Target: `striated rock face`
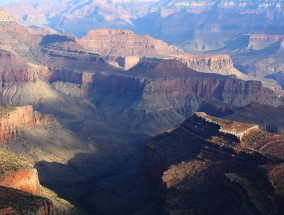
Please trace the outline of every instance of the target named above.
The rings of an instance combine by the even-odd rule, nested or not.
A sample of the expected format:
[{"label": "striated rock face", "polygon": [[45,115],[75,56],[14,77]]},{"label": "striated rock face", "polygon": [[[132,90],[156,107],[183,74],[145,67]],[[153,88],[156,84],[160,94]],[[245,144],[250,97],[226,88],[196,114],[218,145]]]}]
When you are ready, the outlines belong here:
[{"label": "striated rock face", "polygon": [[177,53],[178,50],[170,46],[164,42],[153,38],[148,35],[135,35],[132,31],[126,30],[102,29],[89,31],[87,35],[78,40],[79,44],[80,44],[88,50],[104,56],[143,56],[154,57],[169,56]]},{"label": "striated rock face", "polygon": [[250,34],[248,48],[255,49],[255,50],[259,50],[265,48],[274,43],[278,41],[280,41],[284,39],[284,35],[276,35],[258,34],[252,34],[251,36]]},{"label": "striated rock face", "polygon": [[268,79],[262,79],[253,77],[246,75],[238,70],[234,67],[234,64],[230,56],[225,54],[214,54],[216,55],[208,54],[204,55],[200,54],[182,54],[184,55],[179,55],[176,59],[184,63],[190,68],[196,71],[200,72],[211,73],[215,73],[223,75],[233,75],[240,79],[245,80],[254,80],[261,81],[265,87],[267,87],[273,90],[280,90],[281,88],[276,82],[267,80]]},{"label": "striated rock face", "polygon": [[212,55],[192,54],[184,54],[179,56],[177,59],[184,63],[190,68],[196,71],[201,72],[211,73],[215,73],[223,75],[232,75],[241,76],[241,73],[237,71],[234,67],[233,62],[230,56],[229,55],[221,54]]},{"label": "striated rock face", "polygon": [[35,82],[37,78],[37,76],[36,69],[34,69],[28,66],[24,62],[20,57],[13,53],[8,51],[2,50],[0,50],[0,56],[1,68],[0,73],[1,77],[0,82],[1,86],[4,87],[14,83],[20,83]]},{"label": "striated rock face", "polygon": [[156,137],[148,141],[146,145],[142,173],[143,176],[154,181],[163,180],[160,184],[159,200],[162,204],[162,214],[180,214],[179,211],[183,211],[184,214],[190,214],[190,210],[202,214],[224,214],[228,213],[235,214],[266,214],[272,212],[272,214],[279,214],[283,213],[283,208],[280,203],[283,198],[281,179],[283,171],[278,167],[283,164],[283,151],[278,149],[283,147],[283,136],[271,134],[262,130],[256,125],[243,123],[215,118],[202,113],[196,113],[193,117],[187,120],[178,128]]},{"label": "striated rock face", "polygon": [[[244,81],[231,77],[227,77],[214,74],[207,74],[199,73],[187,68],[185,65],[177,61],[171,60],[163,60],[152,63],[141,64],[127,72],[133,76],[142,77],[151,80],[145,85],[143,93],[143,98],[146,99],[161,97],[171,98],[172,97],[191,97],[209,99],[215,98],[216,99],[220,99],[228,103],[238,106],[242,106],[248,100],[253,99],[249,94],[254,94],[254,99],[259,100],[261,100],[266,96],[274,94],[270,89],[263,88],[261,82],[257,81]],[[272,96],[271,101],[278,99]],[[160,96],[157,96],[159,92]]]},{"label": "striated rock face", "polygon": [[16,138],[20,132],[22,132],[26,126],[34,127],[35,126],[46,126],[55,122],[55,118],[50,115],[42,115],[36,112],[33,112],[33,110],[32,106],[24,106],[22,107],[1,107],[0,110],[0,142],[3,142],[11,140]]},{"label": "striated rock face", "polygon": [[[97,73],[89,74],[85,77],[86,84],[79,83],[87,92],[88,96],[96,104],[98,109],[102,110],[110,120],[117,120],[131,130],[138,127],[147,132],[153,132],[160,131],[180,123],[193,112],[198,110],[203,101],[212,100],[221,101],[234,106],[241,106],[246,105],[253,101],[261,103],[279,105],[278,97],[272,90],[263,87],[260,81],[243,81],[230,76],[224,76],[213,74],[200,73],[190,69],[184,64],[175,60],[153,60],[153,62],[145,62],[141,63],[129,70],[114,74],[101,74]],[[130,119],[133,121],[131,126],[124,124]],[[143,129],[141,126],[143,121]]]},{"label": "striated rock face", "polygon": [[[224,72],[230,72],[230,71],[234,66],[233,67],[233,62],[230,56],[229,55],[221,54],[212,55],[192,54],[184,54],[179,56],[181,59],[187,61],[187,66],[192,69],[197,71],[211,73],[217,73],[221,70]],[[223,75],[227,75],[229,74],[225,74]]]}]

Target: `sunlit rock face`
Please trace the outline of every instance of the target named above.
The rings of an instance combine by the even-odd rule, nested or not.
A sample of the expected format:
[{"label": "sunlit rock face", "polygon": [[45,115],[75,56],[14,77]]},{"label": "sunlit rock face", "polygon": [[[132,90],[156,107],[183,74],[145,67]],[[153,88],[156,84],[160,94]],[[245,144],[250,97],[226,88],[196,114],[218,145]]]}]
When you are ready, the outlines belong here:
[{"label": "sunlit rock face", "polygon": [[79,39],[79,43],[89,51],[92,51],[103,56],[129,56],[152,57],[164,57],[173,55],[178,53],[178,50],[170,46],[164,42],[153,38],[148,35],[138,35],[131,31],[126,30],[104,29],[100,29],[98,30],[93,30],[88,32],[88,34]]}]

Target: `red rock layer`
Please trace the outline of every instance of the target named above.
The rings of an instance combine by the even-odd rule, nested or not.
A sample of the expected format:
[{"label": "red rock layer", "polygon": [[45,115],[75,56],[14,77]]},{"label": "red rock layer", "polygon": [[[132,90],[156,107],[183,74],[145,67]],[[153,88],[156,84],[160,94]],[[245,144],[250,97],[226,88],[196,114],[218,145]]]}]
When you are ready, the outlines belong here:
[{"label": "red rock layer", "polygon": [[0,175],[0,186],[7,187],[23,191],[24,192],[29,193],[35,195],[40,195],[41,193],[41,186],[38,178],[38,174],[36,170],[34,169],[21,169],[17,171],[8,171],[3,174]]},{"label": "red rock layer", "polygon": [[25,106],[21,107],[2,107],[0,110],[0,142],[10,141],[8,140],[14,139],[18,136],[19,132],[23,131],[24,127],[27,126],[41,126],[41,125],[45,126],[55,121],[54,117],[50,115],[46,115],[42,116],[38,113],[34,113],[33,110],[32,106]]},{"label": "red rock layer", "polygon": [[0,79],[0,83],[3,87],[4,86],[15,83],[35,82],[37,78],[37,70],[27,65],[18,55],[14,54],[11,52],[3,50],[0,50]]}]

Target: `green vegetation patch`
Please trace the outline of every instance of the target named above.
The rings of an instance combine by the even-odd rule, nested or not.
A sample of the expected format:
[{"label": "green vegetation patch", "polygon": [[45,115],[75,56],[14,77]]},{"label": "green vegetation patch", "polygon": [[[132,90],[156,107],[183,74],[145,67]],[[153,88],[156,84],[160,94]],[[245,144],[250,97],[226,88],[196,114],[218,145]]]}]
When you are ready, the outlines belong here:
[{"label": "green vegetation patch", "polygon": [[37,211],[47,202],[51,202],[49,199],[32,195],[27,193],[10,188],[2,187],[0,185],[0,215],[1,213],[1,209],[4,213],[6,209],[7,210],[15,212],[17,214],[25,215],[28,214],[37,214]]},{"label": "green vegetation patch", "polygon": [[17,155],[5,149],[1,148],[0,149],[0,174],[2,174],[8,171],[17,171],[21,169],[33,169],[33,166],[26,160],[20,156]]},{"label": "green vegetation patch", "polygon": [[16,110],[16,107],[10,106],[0,106],[0,117],[3,116],[4,116],[10,113],[15,110]]}]

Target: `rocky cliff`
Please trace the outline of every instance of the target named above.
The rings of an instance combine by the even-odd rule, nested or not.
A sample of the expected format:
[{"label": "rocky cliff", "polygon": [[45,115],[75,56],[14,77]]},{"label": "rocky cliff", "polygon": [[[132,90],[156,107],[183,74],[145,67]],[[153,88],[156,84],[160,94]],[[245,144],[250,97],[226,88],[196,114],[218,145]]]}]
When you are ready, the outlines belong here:
[{"label": "rocky cliff", "polygon": [[3,50],[0,51],[1,72],[0,71],[1,78],[0,82],[2,87],[4,87],[14,83],[20,83],[35,82],[37,78],[37,75],[36,70],[26,64],[22,58],[11,52]]},{"label": "rocky cliff", "polygon": [[[238,78],[244,80],[253,80],[254,78],[248,76],[237,70],[234,66],[234,64],[230,56],[225,54],[205,54],[207,55],[201,54],[184,54],[182,55],[177,55],[179,56],[175,58],[184,63],[190,68],[196,71],[201,72],[210,73],[214,73],[224,75],[234,75]],[[275,88],[279,87],[274,83],[269,84]]]},{"label": "rocky cliff", "polygon": [[103,56],[124,56],[157,57],[170,56],[177,53],[179,51],[175,48],[170,46],[164,42],[153,38],[148,35],[138,35],[131,31],[126,30],[104,29],[95,30],[89,31],[87,35],[78,40],[79,44],[81,44],[87,50],[99,54]]},{"label": "rocky cliff", "polygon": [[201,103],[206,100],[218,100],[234,106],[241,106],[246,105],[253,101],[261,103],[279,104],[278,98],[272,90],[263,87],[261,82],[257,81],[243,81],[230,76],[224,76],[213,74],[200,73],[190,69],[184,64],[178,61],[172,60],[155,60],[155,61],[141,63],[129,70],[113,74],[101,74],[97,73],[89,74],[87,85],[82,85],[87,91],[88,96],[107,117],[108,119],[117,120],[123,125],[131,118],[133,124],[128,128],[132,130],[135,126],[141,126],[142,121],[147,132],[166,128],[171,125],[180,123],[193,112],[198,110]]},{"label": "rocky cliff", "polygon": [[183,54],[185,55],[180,55],[181,60],[184,60],[188,67],[194,70],[201,72],[213,73],[217,73],[227,75],[232,74],[231,71],[234,67],[233,62],[229,55],[222,54],[218,55],[212,55],[192,54]]},{"label": "rocky cliff", "polygon": [[54,214],[54,207],[53,203],[49,199],[41,197],[40,196],[42,193],[37,171],[32,165],[23,158],[9,151],[4,149],[0,149],[0,214],[6,215],[7,214],[21,214],[26,213],[40,215],[50,215]]},{"label": "rocky cliff", "polygon": [[36,112],[34,112],[32,106],[14,107],[3,107],[3,105],[0,109],[0,142],[4,143],[3,142],[15,139],[19,134],[21,132],[23,132],[26,126],[32,127],[37,126],[47,126],[53,123],[57,123],[54,117],[50,115],[42,115]]},{"label": "rocky cliff", "polygon": [[36,169],[33,168],[33,166],[23,159],[8,151],[3,149],[2,148],[0,152],[1,154],[1,159],[0,168],[1,172],[0,181],[0,186],[13,188],[25,192],[35,195],[40,195],[41,193],[41,187],[39,182],[38,175]]},{"label": "rocky cliff", "polygon": [[[223,120],[209,116],[203,113],[196,113],[193,117],[187,120],[179,127],[162,135],[158,136],[147,142],[146,146],[142,172],[144,176],[155,181],[161,179],[159,196],[159,201],[161,201],[163,214],[180,214],[179,211],[188,214],[192,211],[203,214],[215,213],[222,214],[229,212],[235,214],[245,213],[244,214],[252,213],[267,214],[265,213],[280,214],[283,209],[280,204],[281,199],[284,196],[278,194],[282,192],[278,179],[283,176],[280,170],[274,176],[272,172],[275,167],[271,164],[282,165],[282,160],[283,152],[276,149],[283,146],[283,136],[270,134],[260,129],[256,125],[240,123],[233,121]],[[261,169],[267,169],[266,173]],[[269,182],[274,181],[274,185]],[[270,178],[266,179],[269,174]]]},{"label": "rocky cliff", "polygon": [[248,48],[255,49],[255,50],[259,50],[265,48],[274,43],[278,41],[282,41],[284,39],[284,35],[275,35],[257,34],[254,34],[250,35],[250,36]]}]

